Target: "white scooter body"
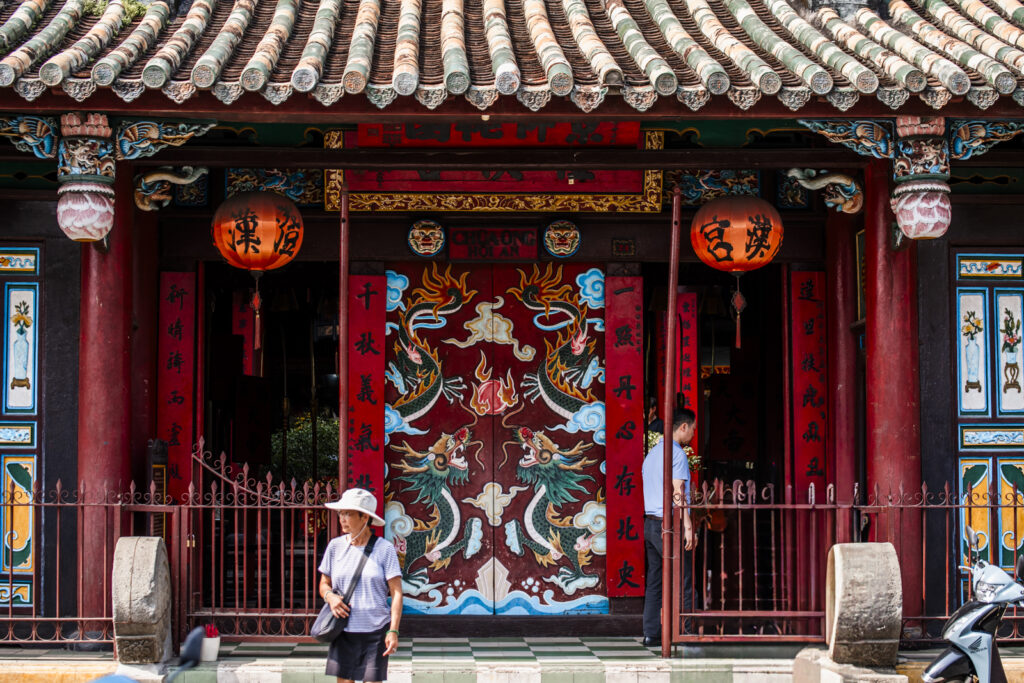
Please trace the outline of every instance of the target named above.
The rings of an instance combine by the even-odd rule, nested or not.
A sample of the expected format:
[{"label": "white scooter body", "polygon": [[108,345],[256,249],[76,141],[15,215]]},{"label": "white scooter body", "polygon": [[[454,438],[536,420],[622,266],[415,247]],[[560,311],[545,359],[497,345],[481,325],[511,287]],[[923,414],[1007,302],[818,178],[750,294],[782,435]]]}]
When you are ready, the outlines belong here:
[{"label": "white scooter body", "polygon": [[[964,604],[950,618],[943,630],[942,637],[950,643],[950,647],[933,661],[921,676],[924,683],[939,683],[943,681],[960,681],[972,674],[978,678],[979,683],[1004,683],[1006,678],[998,652],[995,634],[1007,606],[1024,606],[1024,587],[1001,569],[979,559],[973,568],[960,567],[972,573],[973,592],[975,599]],[[1024,567],[1024,554],[1018,562],[1018,577]]]}]

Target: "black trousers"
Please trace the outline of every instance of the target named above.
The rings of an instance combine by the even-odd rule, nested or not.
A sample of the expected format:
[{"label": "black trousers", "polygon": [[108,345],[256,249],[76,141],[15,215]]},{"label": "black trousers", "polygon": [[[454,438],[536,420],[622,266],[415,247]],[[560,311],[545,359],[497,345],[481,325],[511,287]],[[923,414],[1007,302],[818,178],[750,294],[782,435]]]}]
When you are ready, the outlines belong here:
[{"label": "black trousers", "polygon": [[[660,612],[662,604],[662,590],[663,586],[662,567],[663,552],[662,543],[662,521],[645,517],[644,534],[646,557],[646,584],[643,617],[643,636],[659,638],[661,634],[661,625]],[[685,612],[692,612],[691,551],[683,551],[683,607]]]}]

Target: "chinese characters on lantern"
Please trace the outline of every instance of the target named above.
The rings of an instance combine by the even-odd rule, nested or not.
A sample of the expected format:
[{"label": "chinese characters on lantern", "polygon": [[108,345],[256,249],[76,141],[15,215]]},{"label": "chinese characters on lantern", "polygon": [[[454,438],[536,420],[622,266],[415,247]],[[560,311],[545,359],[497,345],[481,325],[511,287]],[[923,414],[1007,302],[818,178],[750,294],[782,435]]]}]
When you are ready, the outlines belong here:
[{"label": "chinese characters on lantern", "polygon": [[167,493],[177,499],[186,492],[191,479],[190,461],[193,438],[193,397],[195,356],[194,350],[195,328],[195,274],[165,272],[160,275],[160,292],[157,381],[157,436],[168,443],[167,474]]},{"label": "chinese characters on lantern", "polygon": [[606,409],[608,444],[606,455],[608,519],[619,521],[609,532],[607,556],[608,578],[608,596],[613,597],[643,596],[644,556],[643,533],[643,503],[641,469],[644,456],[643,371],[643,301],[642,278],[609,276],[606,280],[606,337],[605,342],[607,382]]},{"label": "chinese characters on lantern", "polygon": [[383,512],[384,399],[385,351],[384,347],[386,278],[382,276],[353,276],[349,277],[349,296],[346,308],[348,316],[349,338],[347,381],[348,401],[348,485],[367,489],[378,497],[378,514]]},{"label": "chinese characters on lantern", "polygon": [[792,272],[790,284],[791,322],[792,403],[795,482],[800,502],[806,502],[808,485],[814,483],[819,490],[827,483],[825,466],[828,417],[827,386],[827,337],[825,314],[825,278],[822,272]]}]

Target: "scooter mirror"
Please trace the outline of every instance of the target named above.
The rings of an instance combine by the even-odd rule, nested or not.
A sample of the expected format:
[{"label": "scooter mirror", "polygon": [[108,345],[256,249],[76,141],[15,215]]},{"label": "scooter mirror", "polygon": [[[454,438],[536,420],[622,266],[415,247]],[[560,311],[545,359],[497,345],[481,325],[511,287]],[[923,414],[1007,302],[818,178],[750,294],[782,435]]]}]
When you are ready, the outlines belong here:
[{"label": "scooter mirror", "polygon": [[197,626],[190,631],[185,640],[181,648],[180,655],[181,666],[188,668],[199,662],[200,658],[203,639],[205,634],[205,629],[201,626]]},{"label": "scooter mirror", "polygon": [[970,545],[971,549],[977,551],[980,547],[980,540],[981,536],[979,533],[969,526],[966,527],[966,532]]},{"label": "scooter mirror", "polygon": [[1017,559],[1015,570],[1015,575],[1018,581],[1024,580],[1024,553],[1021,553]]}]

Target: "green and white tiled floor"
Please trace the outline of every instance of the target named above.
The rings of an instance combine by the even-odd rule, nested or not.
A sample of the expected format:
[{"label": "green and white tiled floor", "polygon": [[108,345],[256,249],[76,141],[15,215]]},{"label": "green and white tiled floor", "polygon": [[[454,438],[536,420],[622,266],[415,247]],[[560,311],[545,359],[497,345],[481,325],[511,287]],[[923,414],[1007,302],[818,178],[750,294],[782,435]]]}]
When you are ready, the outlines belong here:
[{"label": "green and white tiled floor", "polygon": [[[398,683],[677,683],[692,681],[714,683],[732,681],[773,683],[791,680],[792,659],[735,660],[731,659],[662,659],[656,651],[646,648],[635,638],[419,638],[404,642],[389,663],[389,682]],[[285,683],[325,683],[334,680],[322,675],[327,647],[307,644],[243,644],[222,646],[220,660],[187,672],[178,679],[184,683],[211,683],[218,681]]]},{"label": "green and white tiled floor", "polygon": [[[684,656],[677,650],[673,659],[661,659],[660,652],[643,647],[638,638],[564,638],[418,638],[404,641],[389,663],[389,683],[681,683],[695,680],[704,683],[779,683],[791,681],[793,656],[776,652],[760,658],[756,646],[745,646],[728,654],[738,654],[742,659],[727,658],[727,654],[688,649]],[[180,675],[177,683],[333,683],[335,679],[324,676],[326,645],[286,643],[233,644],[223,643],[218,661],[205,663]],[[110,651],[74,652],[61,649],[0,648],[0,683],[74,683],[89,681],[118,669]],[[162,679],[154,675],[144,679],[154,683]],[[143,675],[135,670],[123,672],[135,676]]]}]

